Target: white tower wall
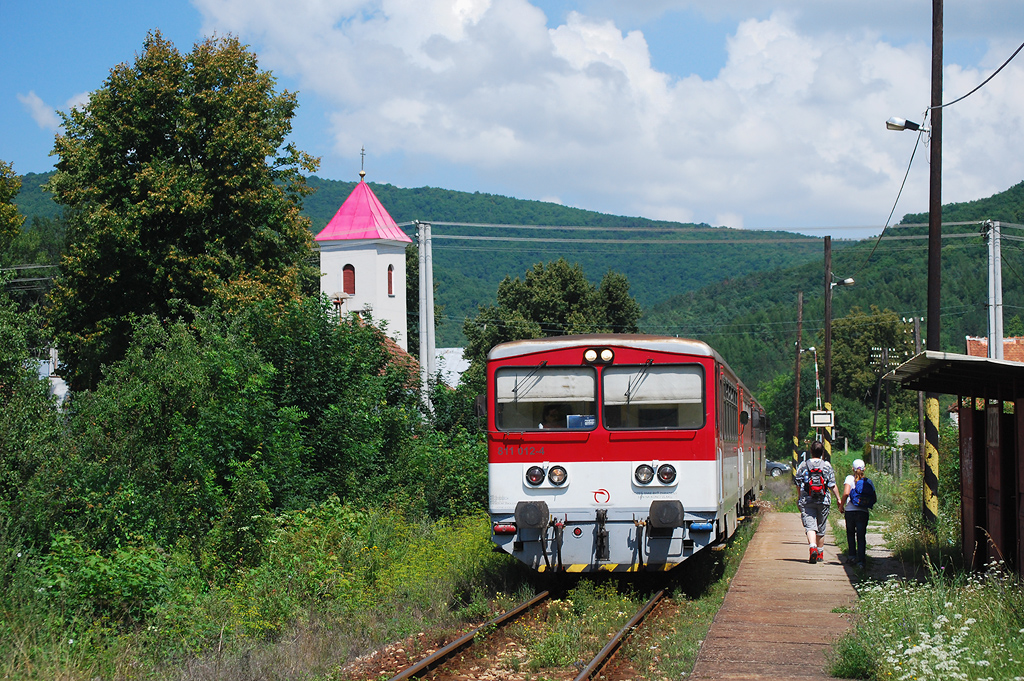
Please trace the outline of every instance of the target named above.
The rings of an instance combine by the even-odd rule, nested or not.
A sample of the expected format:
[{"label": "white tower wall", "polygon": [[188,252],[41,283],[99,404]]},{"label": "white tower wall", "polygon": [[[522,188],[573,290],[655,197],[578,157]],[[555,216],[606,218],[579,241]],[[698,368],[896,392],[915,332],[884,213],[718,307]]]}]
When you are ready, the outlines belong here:
[{"label": "white tower wall", "polygon": [[[394,241],[362,239],[356,240],[320,241],[321,292],[332,300],[344,291],[343,269],[347,264],[355,268],[355,293],[343,301],[342,309],[344,313],[370,311],[375,326],[383,326],[387,336],[395,340],[403,350],[408,350],[407,335],[406,276],[405,243]],[[393,267],[392,294],[388,293],[388,266]]]}]

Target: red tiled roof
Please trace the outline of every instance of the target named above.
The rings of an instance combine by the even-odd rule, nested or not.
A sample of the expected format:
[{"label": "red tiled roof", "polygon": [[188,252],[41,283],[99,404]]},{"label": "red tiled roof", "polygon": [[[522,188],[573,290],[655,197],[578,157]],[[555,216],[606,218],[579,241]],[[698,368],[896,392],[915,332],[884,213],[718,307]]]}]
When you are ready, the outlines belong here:
[{"label": "red tiled roof", "polygon": [[316,237],[317,242],[362,239],[381,239],[411,243],[411,238],[405,234],[388,213],[367,184],[361,180],[328,224]]},{"label": "red tiled roof", "polygon": [[[1003,359],[1007,361],[1024,362],[1024,337],[1010,337],[1003,339]],[[966,336],[967,355],[978,357],[988,357],[988,337],[976,337]]]}]

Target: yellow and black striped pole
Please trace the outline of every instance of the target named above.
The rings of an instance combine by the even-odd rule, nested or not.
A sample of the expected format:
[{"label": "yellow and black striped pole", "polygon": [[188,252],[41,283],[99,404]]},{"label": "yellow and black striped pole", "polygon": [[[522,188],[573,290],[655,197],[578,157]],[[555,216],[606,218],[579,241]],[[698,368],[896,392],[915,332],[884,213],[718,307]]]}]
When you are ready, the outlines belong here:
[{"label": "yellow and black striped pole", "polygon": [[926,393],[925,400],[925,455],[923,477],[923,492],[922,507],[924,523],[929,526],[935,526],[938,514],[938,481],[939,459],[938,449],[939,439],[939,405],[937,393]]},{"label": "yellow and black striped pole", "polygon": [[797,436],[793,436],[792,459],[792,467],[791,474],[795,477],[797,468],[798,468],[800,462],[799,459],[799,440]]},{"label": "yellow and black striped pole", "polygon": [[[831,461],[832,452],[833,430],[833,426],[826,426],[823,430],[823,443],[826,455],[828,456],[828,460]],[[832,405],[828,402],[824,402],[824,410],[829,412],[832,411]]]}]

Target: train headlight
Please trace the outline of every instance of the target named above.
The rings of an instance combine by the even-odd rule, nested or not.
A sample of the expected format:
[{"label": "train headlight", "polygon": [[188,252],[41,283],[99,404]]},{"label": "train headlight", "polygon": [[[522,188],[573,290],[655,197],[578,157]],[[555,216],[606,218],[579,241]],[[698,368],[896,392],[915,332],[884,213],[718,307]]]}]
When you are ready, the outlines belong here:
[{"label": "train headlight", "polygon": [[610,348],[589,348],[584,351],[583,358],[586,363],[591,364],[607,364],[611,363],[614,357],[614,351]]},{"label": "train headlight", "polygon": [[654,470],[650,465],[642,464],[635,469],[635,480],[640,484],[645,485],[651,482],[654,476]]},{"label": "train headlight", "polygon": [[526,478],[528,483],[534,486],[540,485],[545,480],[545,471],[539,466],[531,466],[526,473]]},{"label": "train headlight", "polygon": [[567,476],[567,472],[565,468],[561,466],[553,466],[548,473],[548,480],[554,485],[558,486],[563,484],[566,480]]},{"label": "train headlight", "polygon": [[658,479],[664,484],[672,484],[676,479],[676,470],[673,465],[663,464],[658,469]]}]

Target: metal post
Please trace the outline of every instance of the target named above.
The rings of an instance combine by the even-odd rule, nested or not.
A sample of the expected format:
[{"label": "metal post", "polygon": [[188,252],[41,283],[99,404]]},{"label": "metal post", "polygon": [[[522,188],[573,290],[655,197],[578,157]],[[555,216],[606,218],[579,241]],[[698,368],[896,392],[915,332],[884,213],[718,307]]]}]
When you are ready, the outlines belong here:
[{"label": "metal post", "polygon": [[[925,459],[926,444],[925,437],[925,419],[924,392],[919,390],[917,394],[918,408],[919,459],[918,464],[919,471],[923,471]],[[915,354],[920,354],[922,350],[921,331],[921,317],[914,317]]]},{"label": "metal post", "polygon": [[792,470],[794,475],[799,464],[800,404],[800,383],[802,343],[802,310],[803,296],[801,290],[798,295],[797,323],[795,369],[795,389],[793,435],[793,444],[792,455],[793,463]]}]

